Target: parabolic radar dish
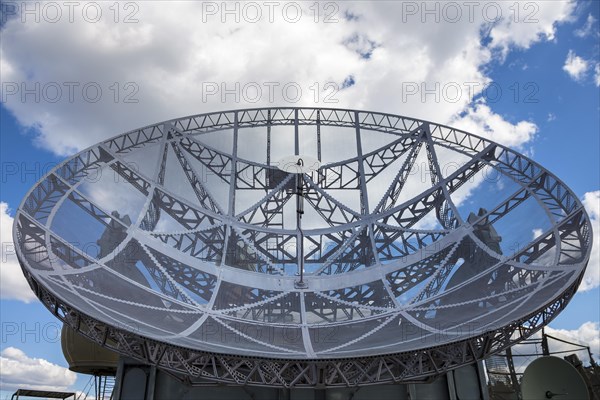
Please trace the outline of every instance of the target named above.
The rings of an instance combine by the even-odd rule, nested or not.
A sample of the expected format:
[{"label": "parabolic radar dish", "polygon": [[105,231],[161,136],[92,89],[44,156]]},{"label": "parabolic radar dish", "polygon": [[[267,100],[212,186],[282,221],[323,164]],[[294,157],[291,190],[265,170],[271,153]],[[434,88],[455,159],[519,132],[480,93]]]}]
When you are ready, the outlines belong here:
[{"label": "parabolic radar dish", "polygon": [[590,398],[586,384],[579,372],[568,362],[563,359],[552,356],[545,356],[534,360],[526,367],[521,383],[522,400],[540,400],[557,398],[563,400],[589,400]]},{"label": "parabolic radar dish", "polygon": [[192,384],[213,380],[227,383],[284,386],[346,386],[422,380],[483,358],[533,334],[561,311],[576,291],[588,261],[592,242],[590,221],[580,201],[559,179],[525,156],[483,138],[456,129],[417,119],[365,111],[303,108],[272,108],[218,112],[171,120],[129,132],[90,147],[60,164],[31,189],[16,213],[14,233],[18,256],[31,288],[52,313],[79,332],[120,353],[182,375]]}]

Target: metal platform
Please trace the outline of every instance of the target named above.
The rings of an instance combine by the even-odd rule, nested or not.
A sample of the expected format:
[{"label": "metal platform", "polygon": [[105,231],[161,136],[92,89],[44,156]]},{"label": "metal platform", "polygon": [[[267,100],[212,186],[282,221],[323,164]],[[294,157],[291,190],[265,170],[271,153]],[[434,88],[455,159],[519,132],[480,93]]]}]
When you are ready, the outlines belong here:
[{"label": "metal platform", "polygon": [[70,397],[76,398],[76,393],[72,392],[64,392],[41,390],[23,389],[19,389],[11,396],[11,400],[17,400],[23,397],[31,397],[49,399],[66,399]]}]

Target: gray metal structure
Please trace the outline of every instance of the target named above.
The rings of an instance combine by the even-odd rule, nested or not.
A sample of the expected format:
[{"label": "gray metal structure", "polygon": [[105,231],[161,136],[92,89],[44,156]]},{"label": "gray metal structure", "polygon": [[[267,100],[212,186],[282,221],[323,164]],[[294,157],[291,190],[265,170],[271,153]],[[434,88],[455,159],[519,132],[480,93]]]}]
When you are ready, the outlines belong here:
[{"label": "gray metal structure", "polygon": [[[170,372],[194,386],[213,380],[230,384],[290,387],[328,387],[426,381],[457,367],[478,361],[532,335],[557,315],[574,295],[588,261],[592,242],[590,221],[580,201],[557,177],[523,155],[476,135],[418,119],[366,111],[306,108],[264,108],[211,113],[171,120],[120,135],[84,150],[59,165],[32,188],[15,214],[14,238],[24,274],[41,302],[62,321],[87,337],[122,354]],[[279,169],[273,160],[303,154],[320,160],[318,171],[297,176]]]}]

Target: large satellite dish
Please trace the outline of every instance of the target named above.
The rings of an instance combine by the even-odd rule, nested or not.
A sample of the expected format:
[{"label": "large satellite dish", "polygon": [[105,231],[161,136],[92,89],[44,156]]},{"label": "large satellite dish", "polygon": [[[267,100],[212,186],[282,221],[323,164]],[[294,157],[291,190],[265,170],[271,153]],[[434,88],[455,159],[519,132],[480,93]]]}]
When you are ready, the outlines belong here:
[{"label": "large satellite dish", "polygon": [[14,231],[18,257],[32,289],[53,314],[82,334],[122,354],[182,375],[191,383],[213,380],[229,383],[295,387],[346,386],[423,380],[485,357],[533,334],[561,311],[576,291],[589,257],[592,240],[590,222],[580,201],[560,180],[527,157],[481,137],[435,123],[394,115],[341,109],[273,108],[218,112],[171,120],[120,135],[80,152],[55,168],[31,189],[16,213]]},{"label": "large satellite dish", "polygon": [[542,400],[549,399],[572,400],[588,400],[589,396],[586,384],[582,377],[574,367],[566,361],[557,357],[549,356],[545,356],[536,359],[526,367],[521,384],[522,400]]}]

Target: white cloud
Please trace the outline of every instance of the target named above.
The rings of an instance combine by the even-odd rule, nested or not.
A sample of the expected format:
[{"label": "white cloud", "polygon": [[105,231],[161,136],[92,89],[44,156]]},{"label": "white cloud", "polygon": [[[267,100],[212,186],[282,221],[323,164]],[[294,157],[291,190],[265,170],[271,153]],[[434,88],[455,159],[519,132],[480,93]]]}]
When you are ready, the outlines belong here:
[{"label": "white cloud", "polygon": [[541,236],[543,232],[543,230],[538,228],[532,230],[532,239],[535,239]]},{"label": "white cloud", "polygon": [[[557,1],[555,2],[531,2],[523,3],[497,2],[502,8],[502,15],[506,17],[494,25],[490,31],[491,45],[500,49],[503,56],[507,54],[511,46],[527,49],[533,44],[541,40],[555,40],[556,24],[572,21],[576,3],[575,1]],[[497,7],[487,7],[492,9]],[[491,14],[493,10],[487,13]]]},{"label": "white cloud", "polygon": [[588,62],[582,58],[576,55],[573,50],[569,50],[567,57],[563,66],[563,70],[567,72],[571,78],[579,82],[585,75],[588,68]]},{"label": "white cloud", "polygon": [[51,363],[44,359],[38,358],[31,358],[18,348],[12,347],[6,347],[0,354],[0,387],[4,390],[13,390],[24,387],[40,390],[47,390],[65,391],[76,382],[77,374],[64,367]]},{"label": "white cloud", "polygon": [[594,77],[595,83],[597,87],[600,87],[600,64],[596,64],[595,69]]},{"label": "white cloud", "polygon": [[556,120],[556,115],[553,113],[549,113],[547,118],[547,122],[551,122],[555,120]]},{"label": "white cloud", "polygon": [[[596,21],[592,14],[588,14],[588,16],[584,25],[580,28],[575,30],[574,33],[577,37],[584,38],[594,33],[594,25]],[[598,35],[598,31],[596,29],[596,35]]]},{"label": "white cloud", "polygon": [[465,115],[456,119],[452,124],[459,128],[488,137],[497,142],[510,146],[517,147],[532,140],[538,130],[537,124],[529,121],[521,121],[516,124],[512,124],[499,115],[494,113],[488,105],[482,103],[478,103],[469,109]]},{"label": "white cloud", "polygon": [[30,288],[23,274],[15,253],[14,244],[12,238],[12,233],[13,219],[9,214],[8,204],[4,202],[0,202],[0,229],[2,250],[1,251],[0,284],[0,299],[16,299],[28,303],[36,300],[36,297]]},{"label": "white cloud", "polygon": [[578,291],[585,291],[593,289],[600,286],[600,190],[586,193],[583,198],[583,203],[591,220],[593,232],[593,244],[590,258],[584,277],[579,287]]},{"label": "white cloud", "polygon": [[[479,106],[469,109],[473,96],[479,94],[491,81],[484,68],[498,47],[506,52],[513,47],[525,48],[538,41],[554,37],[554,26],[569,19],[574,7],[571,2],[536,2],[535,24],[523,20],[532,10],[521,10],[522,20],[515,21],[509,8],[512,3],[498,2],[503,19],[491,28],[492,41],[487,47],[481,44],[481,29],[490,24],[488,15],[478,6],[471,21],[465,8],[459,21],[430,23],[423,29],[422,15],[409,16],[406,21],[398,22],[404,4],[361,2],[340,4],[337,23],[323,23],[327,9],[316,24],[309,3],[302,3],[304,16],[296,23],[286,22],[277,8],[273,22],[248,23],[243,17],[238,24],[228,15],[226,24],[221,22],[222,15],[209,16],[202,24],[203,11],[201,2],[176,2],[166,7],[160,2],[141,2],[136,16],[138,24],[113,23],[114,11],[101,2],[105,18],[93,25],[76,16],[72,24],[65,17],[56,23],[23,23],[18,19],[8,21],[3,28],[2,83],[17,84],[19,93],[7,96],[5,105],[22,125],[39,129],[38,144],[56,153],[65,155],[124,131],[167,119],[214,110],[269,105],[329,106],[371,109],[408,115],[445,123],[466,110],[477,120],[474,133],[489,133],[477,113],[483,113],[499,121],[512,132],[507,145],[519,145],[533,136],[531,122],[511,124],[487,107]],[[234,89],[237,81],[241,91],[261,86],[263,95],[254,103],[251,96],[241,96],[238,103],[231,93],[222,101],[222,84]],[[338,103],[324,103],[324,85],[331,81],[341,85],[352,74],[356,84],[333,94]],[[297,83],[304,94],[296,104],[285,100],[281,90],[286,83]],[[93,98],[96,82],[104,94],[96,104],[85,100],[82,91],[85,84]],[[35,88],[36,82],[40,85],[41,101],[36,102],[31,94],[21,101],[21,88]],[[206,90],[214,81],[219,94],[206,96]],[[73,102],[69,98],[68,82],[76,82]],[[266,82],[277,82],[272,101]],[[57,84],[63,92],[58,101],[50,102],[56,91]],[[138,103],[124,103],[126,95],[131,95]],[[342,18],[347,9],[357,18]],[[315,83],[319,83],[320,91],[315,102]],[[417,94],[409,94],[413,87],[417,84]],[[435,94],[425,94],[433,88]]]}]

